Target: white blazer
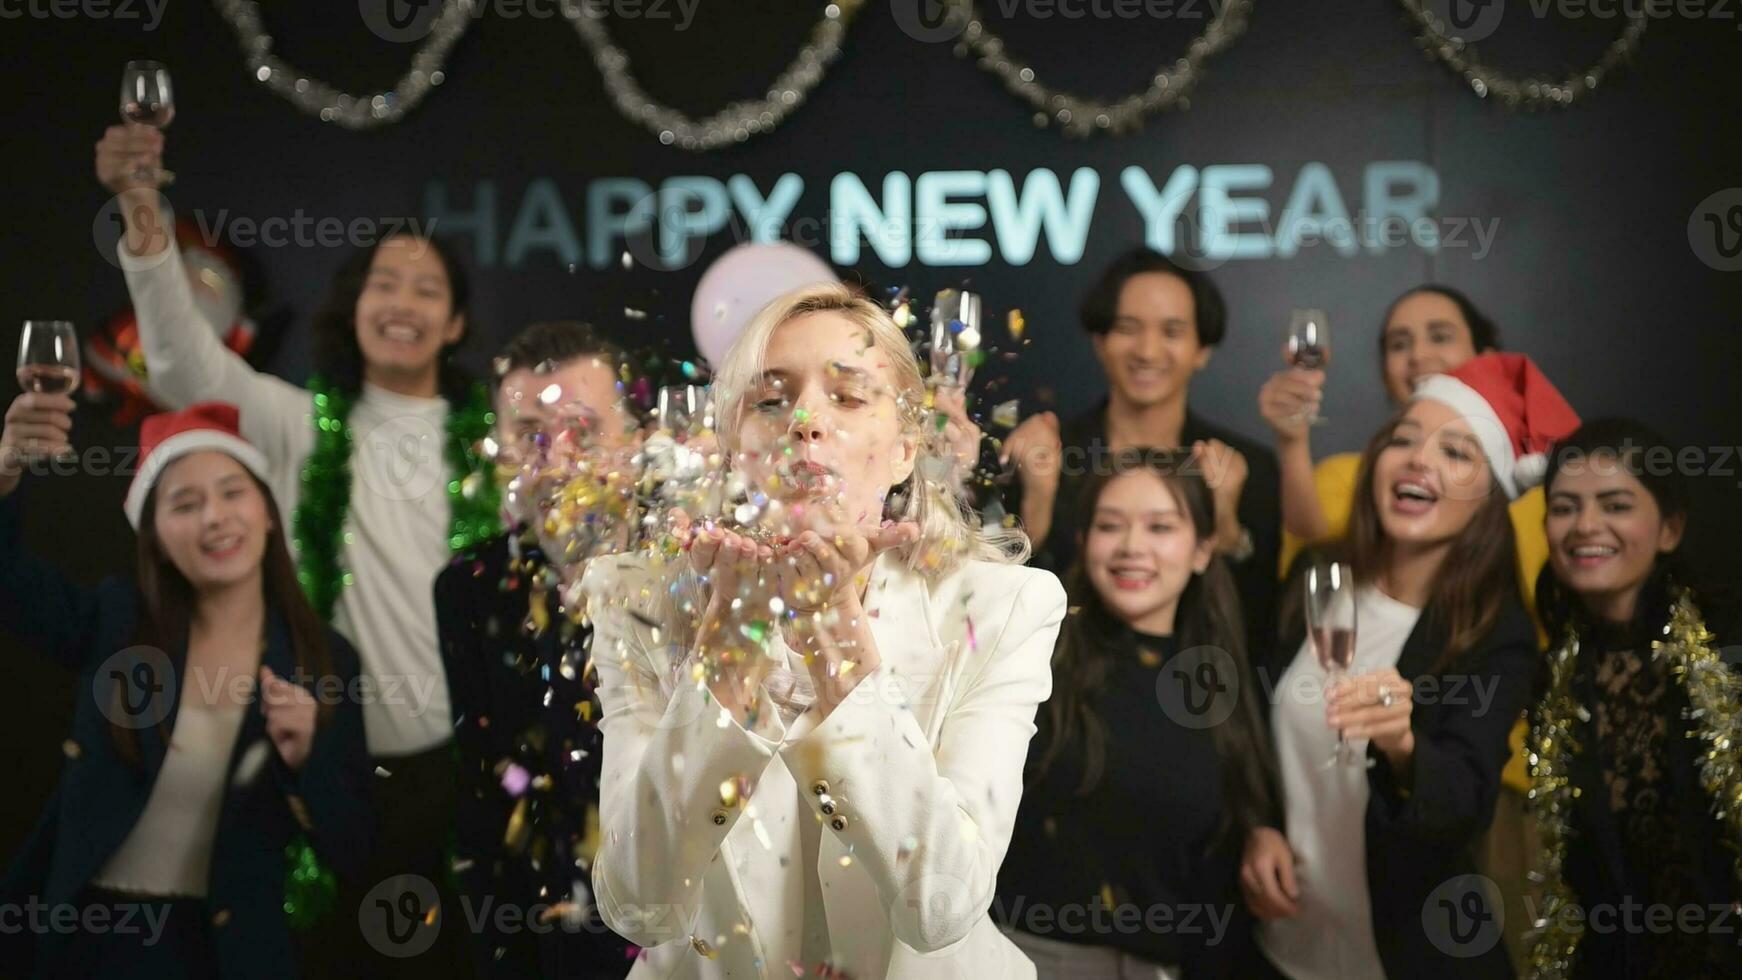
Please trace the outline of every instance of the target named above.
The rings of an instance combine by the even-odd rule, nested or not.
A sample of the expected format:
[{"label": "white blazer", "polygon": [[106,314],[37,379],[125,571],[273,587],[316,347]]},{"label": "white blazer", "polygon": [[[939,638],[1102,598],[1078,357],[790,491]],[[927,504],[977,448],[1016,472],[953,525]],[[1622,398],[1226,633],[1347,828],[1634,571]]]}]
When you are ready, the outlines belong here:
[{"label": "white blazer", "polygon": [[[597,560],[586,574],[604,736],[600,812],[602,838],[592,871],[597,903],[605,923],[646,950],[630,978],[790,978],[803,953],[804,916],[825,916],[833,961],[854,978],[1033,978],[1033,966],[987,916],[1022,792],[1022,772],[1037,707],[1050,695],[1052,649],[1066,605],[1063,589],[1050,572],[975,561],[932,585],[886,554],[875,562],[865,603],[881,662],[819,726],[809,710],[787,728],[765,691],[749,731],[711,699],[667,627],[683,590],[642,556]],[[822,820],[820,852],[815,859],[824,908],[806,909],[801,820]],[[755,784],[747,799],[734,801],[723,786],[740,776]],[[777,636],[772,649],[800,672],[805,668]]]}]

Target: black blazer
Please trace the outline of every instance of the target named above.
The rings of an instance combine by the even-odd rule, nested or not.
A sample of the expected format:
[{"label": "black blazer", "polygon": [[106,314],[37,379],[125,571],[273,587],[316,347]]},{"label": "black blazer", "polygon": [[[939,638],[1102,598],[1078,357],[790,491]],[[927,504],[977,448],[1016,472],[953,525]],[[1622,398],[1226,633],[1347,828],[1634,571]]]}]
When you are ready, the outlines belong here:
[{"label": "black blazer", "polygon": [[[573,846],[586,836],[588,807],[597,808],[602,749],[585,648],[590,631],[565,622],[552,603],[550,625],[536,637],[524,628],[531,598],[530,582],[547,569],[542,555],[530,540],[520,541],[521,555],[516,561],[505,533],[481,544],[476,552],[457,559],[437,577],[434,589],[441,648],[450,691],[458,766],[456,823],[459,892],[483,930],[468,936],[476,975],[495,978],[622,978],[635,961],[624,954],[631,944],[612,933],[592,908],[578,928],[498,930],[495,910],[506,905],[522,913],[568,895],[575,879],[590,884],[590,873],[572,859]],[[505,790],[498,768],[506,760],[535,776],[551,776],[550,789],[529,788],[518,798]],[[505,834],[517,805],[523,805],[524,840],[513,848],[504,845]]]},{"label": "black blazer", "polygon": [[[0,500],[0,624],[80,676],[74,717],[61,778],[35,829],[0,886],[7,901],[37,901],[50,906],[75,903],[139,820],[164,760],[180,697],[165,697],[169,713],[163,724],[138,728],[139,765],[128,763],[116,746],[105,710],[114,711],[113,702],[97,693],[115,690],[109,678],[117,653],[133,645],[141,600],[134,584],[111,576],[94,588],[78,587],[52,565],[22,548],[21,489]],[[247,711],[232,754],[213,849],[206,904],[211,913],[211,934],[224,978],[292,978],[298,975],[297,955],[284,910],[287,845],[305,831],[325,864],[342,874],[359,866],[369,845],[373,819],[366,800],[370,773],[359,702],[342,696],[327,723],[320,725],[301,772],[290,771],[269,743],[261,711]],[[51,931],[32,937],[29,931],[6,939],[7,976],[51,975],[72,936]],[[276,611],[269,614],[263,663],[287,680],[297,672],[288,627]],[[356,654],[342,637],[328,631],[335,674],[349,692],[358,669]],[[164,651],[175,682],[167,691],[181,691],[187,650]]]},{"label": "black blazer", "polygon": [[[1438,673],[1431,693],[1421,682],[1442,654],[1449,636],[1430,606],[1422,615],[1403,646],[1395,669],[1418,688],[1411,718],[1415,741],[1411,780],[1402,781],[1380,752],[1370,747],[1369,798],[1365,821],[1366,867],[1376,945],[1387,976],[1412,980],[1514,977],[1496,917],[1501,910],[1473,903],[1471,881],[1459,877],[1478,874],[1473,849],[1491,823],[1501,786],[1501,772],[1510,757],[1509,733],[1526,708],[1540,657],[1533,623],[1518,598],[1508,595],[1492,628],[1474,647]],[[1265,670],[1274,685],[1304,641],[1304,625],[1293,623]]]},{"label": "black blazer", "polygon": [[[1274,453],[1266,447],[1188,412],[1181,431],[1181,446],[1153,448],[1188,448],[1197,441],[1220,440],[1243,455],[1249,470],[1238,504],[1238,517],[1253,539],[1254,553],[1242,562],[1229,562],[1242,600],[1246,632],[1249,641],[1272,638],[1276,632],[1277,565],[1281,540],[1280,473]],[[1109,466],[1113,457],[1107,445],[1105,417],[1107,402],[1104,398],[1096,407],[1061,424],[1064,469],[1054,503],[1052,523],[1046,541],[1036,542],[1033,563],[1063,576],[1076,558],[1078,533],[1081,529],[1080,493],[1086,477],[1096,465]],[[1004,508],[1011,514],[1021,515],[1020,479],[1011,481]]]}]

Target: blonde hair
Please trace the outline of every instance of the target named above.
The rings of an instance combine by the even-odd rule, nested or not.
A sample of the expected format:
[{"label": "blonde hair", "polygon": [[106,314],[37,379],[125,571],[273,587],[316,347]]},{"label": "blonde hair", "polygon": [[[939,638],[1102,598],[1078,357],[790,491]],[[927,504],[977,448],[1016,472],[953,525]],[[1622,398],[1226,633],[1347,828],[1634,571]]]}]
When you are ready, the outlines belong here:
[{"label": "blonde hair", "polygon": [[912,475],[890,498],[888,517],[918,525],[919,538],[898,553],[906,567],[931,579],[941,578],[969,559],[1018,564],[1027,558],[1030,547],[1027,535],[1017,528],[984,528],[966,500],[949,447],[928,420],[926,381],[906,337],[887,312],[859,292],[842,283],[818,283],[798,288],[769,302],[755,316],[729,349],[715,379],[718,431],[724,446],[735,449],[745,405],[763,375],[765,353],[776,328],[804,315],[828,312],[842,317],[866,332],[873,346],[887,358],[904,434],[916,439],[918,450]]}]

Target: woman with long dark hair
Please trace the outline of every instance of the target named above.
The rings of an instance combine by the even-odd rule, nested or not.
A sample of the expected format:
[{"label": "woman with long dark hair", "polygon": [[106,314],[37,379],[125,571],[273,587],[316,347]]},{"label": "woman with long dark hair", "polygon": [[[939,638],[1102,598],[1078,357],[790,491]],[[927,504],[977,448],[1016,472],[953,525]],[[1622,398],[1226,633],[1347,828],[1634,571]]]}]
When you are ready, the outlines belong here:
[{"label": "woman with long dark hair", "polygon": [[[368,741],[380,775],[373,788],[380,821],[394,827],[359,880],[342,883],[352,908],[374,883],[398,874],[420,875],[445,892],[445,852],[455,805],[450,699],[437,636],[432,583],[451,558],[499,531],[496,488],[476,444],[489,433],[491,392],[461,372],[454,358],[471,325],[468,281],[455,252],[413,224],[361,242],[336,275],[312,329],[316,371],[306,387],[256,370],[222,345],[196,308],[175,241],[163,233],[162,197],[152,180],[141,178],[162,155],[163,135],[145,126],[112,126],[96,148],[97,178],[120,199],[127,229],[117,254],[136,313],[152,395],[174,407],[213,397],[240,406],[244,434],[268,460],[268,476],[292,532],[300,580],[317,612],[356,644],[372,692],[364,707]],[[399,953],[424,945],[420,956],[377,956],[359,937],[315,944],[315,952],[336,953],[327,970],[346,969],[365,956],[376,973],[426,979],[460,957],[454,930],[435,930],[432,948],[418,929]]]},{"label": "woman with long dark hair", "polygon": [[65,450],[72,401],[64,395],[24,394],[11,405],[0,441],[0,623],[82,676],[65,769],[55,795],[6,880],[7,897],[38,902],[56,922],[77,920],[78,929],[27,928],[23,971],[54,978],[296,977],[299,970],[286,916],[320,894],[288,887],[287,854],[300,860],[307,844],[329,868],[357,868],[372,832],[367,805],[368,764],[354,683],[358,667],[348,643],[321,623],[299,589],[260,453],[239,435],[235,407],[211,402],[148,418],[142,430],[142,461],[126,500],[127,515],[138,532],[138,583],[110,579],[93,589],[78,587],[52,565],[22,549],[19,483],[25,461]]},{"label": "woman with long dark hair", "polygon": [[[1292,367],[1275,372],[1259,392],[1259,411],[1276,435],[1281,477],[1282,517],[1285,536],[1281,561],[1285,571],[1303,546],[1337,540],[1346,534],[1352,512],[1360,453],[1331,454],[1315,464],[1312,456],[1310,420],[1319,409],[1327,370]],[[1390,405],[1405,406],[1418,379],[1454,369],[1479,354],[1500,350],[1500,333],[1494,322],[1464,292],[1443,284],[1430,283],[1412,287],[1393,300],[1381,318],[1377,339],[1379,377]],[[1541,516],[1540,493],[1526,494],[1513,507],[1517,514],[1514,525],[1521,536],[1520,574],[1527,593],[1547,556],[1537,532]]]},{"label": "woman with long dark hair", "polygon": [[1085,529],[1067,585],[1071,607],[1054,650],[1054,692],[1039,712],[1014,834],[1000,873],[994,911],[1013,940],[1035,963],[1042,980],[1106,976],[1231,977],[1252,925],[1240,906],[1236,877],[1246,832],[1275,822],[1269,745],[1249,679],[1239,599],[1229,568],[1214,548],[1215,501],[1189,451],[1138,449],[1122,453],[1084,485],[1077,525]]},{"label": "woman with long dark hair", "polygon": [[1540,611],[1555,640],[1532,713],[1532,810],[1542,835],[1538,866],[1544,892],[1543,923],[1528,956],[1533,975],[1584,978],[1665,978],[1742,976],[1742,954],[1732,917],[1742,885],[1742,815],[1735,806],[1742,793],[1742,677],[1720,651],[1723,640],[1734,636],[1734,608],[1694,585],[1679,559],[1679,548],[1690,528],[1687,477],[1678,470],[1676,447],[1636,420],[1606,419],[1585,424],[1553,453],[1546,477],[1550,559],[1537,592]]},{"label": "woman with long dark hair", "polygon": [[[1247,843],[1241,881],[1253,911],[1266,920],[1258,939],[1268,964],[1293,979],[1340,978],[1512,976],[1490,895],[1477,888],[1472,849],[1494,813],[1509,730],[1525,704],[1536,661],[1535,633],[1518,597],[1512,566],[1514,543],[1507,507],[1530,482],[1542,449],[1577,425],[1573,412],[1526,358],[1491,353],[1419,382],[1412,400],[1364,450],[1350,533],[1337,550],[1353,572],[1358,628],[1349,676],[1318,696],[1323,676],[1298,611],[1301,588],[1290,589],[1293,611],[1270,676],[1280,676],[1270,713],[1286,814],[1283,826],[1255,829]],[[1324,766],[1340,736],[1366,765]]]},{"label": "woman with long dark hair", "polygon": [[[1337,541],[1348,532],[1358,485],[1360,453],[1338,453],[1313,461],[1310,418],[1318,411],[1328,371],[1290,367],[1274,373],[1259,392],[1259,410],[1276,435],[1284,532],[1280,565],[1285,574],[1303,548]],[[1389,304],[1379,322],[1374,348],[1385,398],[1394,406],[1406,405],[1418,380],[1455,369],[1471,359],[1500,348],[1501,335],[1494,321],[1464,292],[1445,284],[1429,283],[1410,287]],[[1482,870],[1498,883],[1510,909],[1521,910],[1529,890],[1527,875],[1532,836],[1524,813],[1528,781],[1525,769],[1524,726],[1521,718],[1511,732],[1514,753],[1503,773],[1503,788],[1492,830],[1480,849]],[[1547,560],[1548,547],[1541,530],[1544,506],[1541,488],[1528,489],[1508,506],[1516,545],[1517,580],[1528,612],[1538,574]],[[1521,911],[1506,918],[1505,934],[1516,958],[1522,948],[1525,916]]]}]

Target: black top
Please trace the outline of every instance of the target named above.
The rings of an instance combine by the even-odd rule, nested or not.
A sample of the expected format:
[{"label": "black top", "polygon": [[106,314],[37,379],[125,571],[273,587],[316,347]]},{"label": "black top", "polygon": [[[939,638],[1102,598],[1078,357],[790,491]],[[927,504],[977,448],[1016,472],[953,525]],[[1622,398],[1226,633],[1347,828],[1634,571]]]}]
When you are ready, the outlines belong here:
[{"label": "black top", "polygon": [[[551,573],[535,542],[503,534],[483,543],[475,553],[455,560],[435,581],[435,600],[442,653],[450,690],[458,767],[458,811],[455,818],[459,892],[477,916],[487,913],[482,930],[468,936],[477,973],[481,977],[621,978],[635,962],[624,954],[631,944],[612,933],[590,906],[579,926],[527,928],[517,922],[569,896],[577,880],[590,896],[589,812],[597,810],[601,755],[598,707],[586,668],[589,631],[566,620],[540,584]],[[549,616],[533,621],[533,604],[543,604]],[[498,908],[511,907],[516,918],[498,919]]]},{"label": "black top", "polygon": [[[1243,561],[1230,563],[1242,602],[1249,649],[1266,649],[1275,637],[1278,557],[1281,543],[1280,472],[1274,453],[1264,446],[1187,411],[1178,447],[1152,447],[1160,449],[1187,449],[1197,441],[1220,440],[1243,455],[1249,470],[1237,507],[1240,523],[1251,535],[1255,553]],[[1107,441],[1105,417],[1108,403],[1105,398],[1096,407],[1064,422],[1061,427],[1061,475],[1048,536],[1044,542],[1036,542],[1033,563],[1063,576],[1075,560],[1082,515],[1081,491],[1086,477],[1111,465],[1113,454]],[[1020,479],[1012,481],[1005,510],[1021,515]]]},{"label": "black top", "polygon": [[[34,901],[47,907],[74,906],[142,816],[170,745],[185,683],[186,648],[141,654],[135,642],[142,600],[135,584],[113,576],[88,589],[69,580],[59,569],[22,548],[21,488],[0,501],[0,622],[37,650],[81,675],[61,778],[35,829],[0,883],[0,903],[19,909]],[[326,866],[342,877],[361,868],[374,828],[368,801],[370,776],[360,701],[341,696],[317,730],[302,768],[293,772],[270,746],[262,710],[247,709],[232,752],[212,848],[205,906],[211,915],[209,934],[221,978],[292,978],[299,975],[298,956],[285,912],[286,847],[305,834]],[[61,929],[0,931],[0,972],[8,977],[55,976],[79,936]],[[261,662],[285,679],[298,679],[295,655],[285,618],[269,609]],[[353,691],[359,663],[351,646],[331,629],[326,633],[334,673],[315,686],[316,692]],[[131,762],[117,743],[108,717],[119,709],[141,721],[160,716],[163,722],[136,728],[138,763]],[[128,678],[124,708],[97,693],[115,690],[108,678]],[[264,752],[268,765],[249,765]]]},{"label": "black top", "polygon": [[[1573,679],[1574,696],[1590,713],[1578,729],[1582,751],[1574,755],[1572,778],[1580,793],[1574,804],[1563,874],[1577,901],[1594,913],[1601,907],[1622,928],[1609,930],[1586,929],[1576,955],[1575,976],[1673,978],[1742,975],[1742,956],[1732,928],[1718,926],[1713,910],[1734,902],[1733,855],[1722,845],[1719,821],[1712,816],[1710,796],[1700,786],[1694,722],[1687,720],[1688,693],[1664,660],[1651,657],[1647,646],[1622,630],[1598,628],[1584,641]],[[1686,909],[1698,910],[1707,929],[1651,928],[1644,909],[1661,905],[1675,915]]]},{"label": "black top", "polygon": [[1221,833],[1224,812],[1220,764],[1210,729],[1181,726],[1163,711],[1157,685],[1168,681],[1164,665],[1176,650],[1173,638],[1128,634],[1092,706],[1109,734],[1102,779],[1086,796],[1077,795],[1084,768],[1080,746],[1066,746],[1043,775],[1036,776],[1037,763],[1052,738],[1046,705],[1040,708],[1025,771],[1025,788],[1010,847],[1000,871],[993,915],[1004,925],[1058,941],[1116,948],[1159,964],[1183,966],[1188,977],[1231,976],[1233,952],[1251,936],[1237,884],[1240,843]]}]

